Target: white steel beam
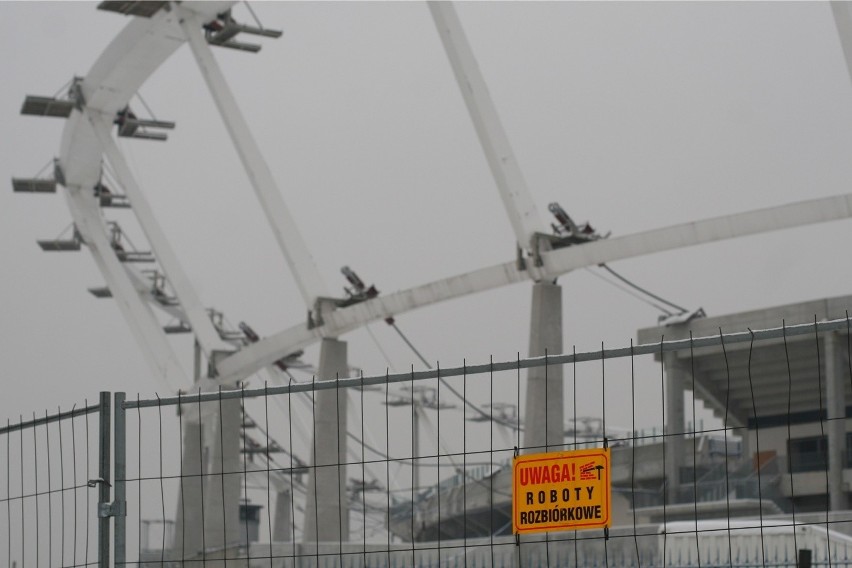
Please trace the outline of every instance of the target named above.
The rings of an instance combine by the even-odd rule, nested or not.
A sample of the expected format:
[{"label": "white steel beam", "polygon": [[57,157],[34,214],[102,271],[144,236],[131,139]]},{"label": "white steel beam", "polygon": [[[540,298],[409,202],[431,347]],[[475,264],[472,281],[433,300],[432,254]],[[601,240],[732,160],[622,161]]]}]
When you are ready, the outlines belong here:
[{"label": "white steel beam", "polygon": [[474,126],[519,246],[532,251],[534,234],[545,230],[523,176],[483,77],[452,2],[429,1],[428,5]]},{"label": "white steel beam", "polygon": [[156,218],[144,193],[139,186],[124,157],[110,133],[112,123],[100,115],[85,113],[90,122],[105,155],[112,166],[118,181],[124,189],[136,217],[161,267],[185,312],[194,333],[202,349],[209,359],[215,351],[232,351],[233,347],[222,340],[183,269]]},{"label": "white steel beam", "polygon": [[[723,240],[852,217],[852,194],[843,194],[692,222],[610,239],[605,239],[542,253],[543,265],[541,272],[518,270],[514,261],[481,269],[383,296],[326,314],[323,335],[335,337],[358,328],[369,322],[404,313],[418,308],[526,280],[553,279],[570,271],[603,263]],[[288,353],[321,339],[320,328],[309,329],[304,324],[283,331],[255,343],[225,359],[217,366],[222,381],[240,380]]]},{"label": "white steel beam", "polygon": [[[150,18],[133,17],[100,55],[87,74],[81,86],[87,110],[103,113],[105,117],[113,118],[118,110],[124,108],[148,77],[182,45],[183,41],[174,11],[161,10]],[[100,175],[101,158],[100,149],[90,128],[77,127],[82,123],[71,115],[63,131],[62,149],[60,156],[66,180],[72,185],[79,183],[82,188],[96,183]],[[199,2],[193,2],[193,8],[210,18],[230,7],[234,2]]]},{"label": "white steel beam", "polygon": [[138,343],[161,388],[169,392],[189,386],[191,382],[178,361],[159,323],[147,303],[135,288],[123,266],[111,248],[105,225],[96,199],[90,191],[86,191],[79,187],[67,186],[66,194],[70,210],[76,226],[92,255],[131,331]]},{"label": "white steel beam", "polygon": [[651,230],[621,237],[601,240],[548,253],[544,262],[547,273],[557,276],[576,269],[608,262],[717,241],[852,217],[852,193],[835,196],[815,199],[718,217]]},{"label": "white steel beam", "polygon": [[[174,353],[163,330],[146,301],[150,296],[150,289],[144,282],[132,277],[126,267],[117,258],[109,243],[107,231],[99,206],[91,191],[100,178],[102,153],[99,142],[90,123],[76,110],[69,118],[63,131],[59,162],[65,178],[66,194],[72,216],[120,310],[162,389],[170,391],[188,387],[191,383]],[[128,24],[110,44],[93,65],[83,82],[82,87],[87,113],[98,113],[106,120],[111,120],[119,109],[123,108],[142,83],[183,43],[174,12],[162,10],[150,18],[131,18]],[[211,17],[229,7],[233,2],[196,2],[193,8]]]},{"label": "white steel beam", "polygon": [[849,77],[852,79],[852,3],[845,1],[839,1],[835,0],[831,2],[831,6],[846,64]]},{"label": "white steel beam", "polygon": [[184,14],[180,21],[181,26],[213,99],[219,110],[231,138],[291,272],[295,278],[301,294],[309,310],[313,309],[316,298],[327,295],[326,287],[290,212],[285,203],[270,170],[253,137],[229,86],[202,33],[203,21],[192,11],[191,4],[173,5]]}]

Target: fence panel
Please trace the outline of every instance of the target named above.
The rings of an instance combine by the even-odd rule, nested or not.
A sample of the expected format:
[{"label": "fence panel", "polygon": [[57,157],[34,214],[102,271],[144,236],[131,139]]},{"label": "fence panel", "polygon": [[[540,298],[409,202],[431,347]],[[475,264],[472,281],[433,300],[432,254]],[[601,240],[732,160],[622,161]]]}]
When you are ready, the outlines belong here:
[{"label": "fence panel", "polygon": [[[763,330],[584,352],[365,377],[325,380],[287,378],[284,383],[142,400],[116,392],[114,410],[105,392],[99,404],[11,424],[0,430],[0,452],[5,451],[5,471],[0,471],[0,523],[6,523],[0,542],[8,566],[118,566],[328,568],[465,567],[717,567],[848,566],[852,557],[852,516],[845,476],[852,447],[852,409],[845,404],[852,394],[852,344],[849,320]],[[519,454],[577,450],[608,447],[611,452],[611,527],[604,529],[513,535],[513,458]],[[570,492],[541,506],[566,510],[582,497]],[[114,558],[110,559],[109,523],[115,523]],[[115,467],[114,501],[110,501],[110,463]],[[111,449],[109,417],[113,409],[115,441]],[[100,414],[98,428],[88,417]]]},{"label": "fence panel", "polygon": [[[831,508],[830,444],[825,434],[847,419],[828,412],[828,385],[852,392],[849,364],[826,367],[829,359],[849,362],[848,320],[664,342],[654,344],[484,364],[351,379],[286,381],[283,385],[192,394],[153,400],[117,400],[116,409],[127,429],[127,473],[116,480],[116,492],[128,491],[127,542],[127,564],[143,566],[242,566],[302,568],[428,566],[796,566],[800,550],[810,550],[812,564],[846,565],[852,542],[848,506]],[[608,447],[612,450],[612,527],[606,530],[566,531],[517,537],[512,534],[512,458],[519,453],[581,449]],[[818,391],[819,407],[801,406]],[[777,414],[781,398],[789,402],[784,413]]]},{"label": "fence panel", "polygon": [[0,480],[0,562],[14,568],[108,566],[110,538],[108,520],[99,520],[99,503],[109,503],[108,471],[110,454],[103,456],[103,448],[109,446],[110,402],[108,393],[103,393],[98,404],[83,403],[68,410],[46,411],[19,418],[16,422],[8,419],[0,431],[0,452],[3,456]]}]

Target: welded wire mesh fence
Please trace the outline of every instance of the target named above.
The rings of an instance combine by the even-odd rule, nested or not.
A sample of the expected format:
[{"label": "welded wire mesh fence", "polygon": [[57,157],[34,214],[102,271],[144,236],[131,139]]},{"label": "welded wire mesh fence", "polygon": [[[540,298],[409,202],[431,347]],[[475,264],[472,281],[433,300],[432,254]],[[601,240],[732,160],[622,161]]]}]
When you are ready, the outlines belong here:
[{"label": "welded wire mesh fence", "polygon": [[[665,341],[653,344],[442,369],[329,381],[286,379],[286,384],[121,402],[127,425],[127,469],[116,485],[126,487],[128,503],[126,563],[136,565],[371,566],[745,566],[846,565],[852,557],[852,535],[843,470],[847,469],[846,398],[852,392],[848,320],[762,331]],[[513,536],[512,459],[519,453],[569,450],[609,447],[612,453],[612,526],[608,530],[564,531],[538,535]],[[562,383],[564,416],[550,417],[554,392],[554,377]],[[543,379],[533,388],[528,372]]]},{"label": "welded wire mesh fence", "polygon": [[[850,322],[846,319],[760,331],[658,341],[641,345],[454,367],[368,377],[296,380],[144,400],[117,393],[114,406],[114,485],[102,517],[113,521],[115,566],[389,567],[722,566],[846,566],[852,562],[852,513],[849,509],[852,438],[846,402],[852,394]],[[511,496],[519,481],[513,474],[512,460],[519,454],[578,450],[608,447],[611,457],[610,527],[601,529],[514,535],[512,527],[520,522]],[[76,469],[78,480],[62,486],[54,457],[47,475],[41,449],[55,447],[60,431],[56,421],[4,430],[6,454],[7,561],[33,566],[86,565],[79,549],[69,561],[56,558],[69,544],[34,545],[62,519],[78,517],[56,511],[61,494],[74,495],[94,476]],[[573,479],[563,478],[567,491],[554,501],[532,486],[523,488],[545,510],[574,516],[585,505]],[[91,510],[76,527],[92,526],[97,514]]]},{"label": "welded wire mesh fence", "polygon": [[0,564],[11,567],[43,566],[65,568],[88,566],[106,566],[102,552],[109,542],[106,526],[99,526],[98,505],[103,488],[101,462],[104,427],[108,428],[111,418],[109,413],[110,395],[104,392],[100,401],[92,405],[88,401],[65,410],[59,409],[19,416],[17,421],[7,419],[0,431],[0,496]]}]

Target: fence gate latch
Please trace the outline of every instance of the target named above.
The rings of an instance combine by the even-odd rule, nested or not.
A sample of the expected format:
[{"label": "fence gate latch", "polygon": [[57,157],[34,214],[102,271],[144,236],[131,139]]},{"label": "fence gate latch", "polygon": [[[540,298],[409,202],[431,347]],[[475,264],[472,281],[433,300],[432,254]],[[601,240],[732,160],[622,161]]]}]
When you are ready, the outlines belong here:
[{"label": "fence gate latch", "polygon": [[99,503],[98,510],[98,518],[105,518],[121,516],[122,517],[126,516],[126,502],[122,501],[118,501],[110,503]]}]

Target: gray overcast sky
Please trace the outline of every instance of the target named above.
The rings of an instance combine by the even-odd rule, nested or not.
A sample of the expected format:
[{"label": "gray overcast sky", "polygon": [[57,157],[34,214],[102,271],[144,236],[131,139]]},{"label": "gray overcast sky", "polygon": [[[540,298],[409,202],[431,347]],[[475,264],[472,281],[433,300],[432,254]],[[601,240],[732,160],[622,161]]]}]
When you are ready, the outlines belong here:
[{"label": "gray overcast sky", "polygon": [[[825,3],[477,3],[457,7],[542,217],[549,201],[559,201],[571,215],[617,235],[744,210],[848,192],[852,173],[852,90],[829,6]],[[286,32],[256,55],[220,50],[215,51],[320,269],[332,289],[342,293],[341,265],[347,264],[385,293],[513,258],[514,239],[425,3],[280,3],[264,2],[253,6],[265,25]],[[167,143],[122,140],[121,144],[204,303],[223,310],[233,324],[245,319],[264,336],[303,320],[306,311],[185,45],[142,88],[143,97],[160,118],[178,121]],[[0,418],[94,398],[101,389],[151,393],[156,386],[116,306],[85,291],[103,282],[88,254],[51,254],[40,252],[34,240],[54,237],[71,223],[63,197],[15,195],[7,182],[0,194],[0,336],[3,385]],[[849,293],[852,270],[844,253],[852,223],[843,221],[614,263],[614,267],[649,289],[687,307],[703,306],[711,315]],[[19,116],[24,94],[52,94],[74,75],[84,75],[127,19],[95,10],[94,3],[0,2],[2,69],[0,109],[0,179],[33,175],[58,152],[62,120]],[[398,322],[427,356],[443,365],[510,359],[527,350],[530,286],[519,285],[403,315]],[[637,328],[655,324],[656,311],[584,271],[563,277],[567,350],[627,345]],[[386,363],[366,332],[349,334],[351,363],[370,373],[384,372]],[[406,369],[414,357],[383,323],[372,327],[397,369]],[[190,341],[180,338],[174,346],[189,366]],[[135,235],[129,213],[115,215]]]}]

